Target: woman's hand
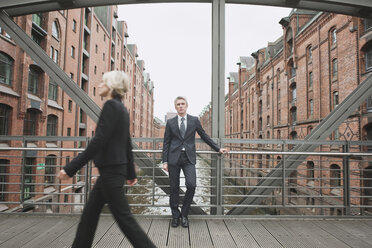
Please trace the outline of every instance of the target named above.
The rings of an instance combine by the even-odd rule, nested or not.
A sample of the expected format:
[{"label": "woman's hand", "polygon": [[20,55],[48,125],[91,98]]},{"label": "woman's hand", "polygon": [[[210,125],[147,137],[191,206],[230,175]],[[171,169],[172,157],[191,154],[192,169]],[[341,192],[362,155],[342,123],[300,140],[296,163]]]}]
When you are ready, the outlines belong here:
[{"label": "woman's hand", "polygon": [[70,178],[64,170],[63,169],[59,171],[57,175],[58,179],[63,180],[69,179]]},{"label": "woman's hand", "polygon": [[137,178],[133,178],[135,179],[127,180],[127,184],[130,186],[133,186],[137,183],[138,179]]}]

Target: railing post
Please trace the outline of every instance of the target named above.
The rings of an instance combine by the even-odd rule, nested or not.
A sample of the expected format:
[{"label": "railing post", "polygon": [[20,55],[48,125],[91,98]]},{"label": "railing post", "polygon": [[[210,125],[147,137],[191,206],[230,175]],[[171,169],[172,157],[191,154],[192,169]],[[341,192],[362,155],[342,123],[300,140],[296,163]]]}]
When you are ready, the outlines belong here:
[{"label": "railing post", "polygon": [[[85,206],[87,204],[88,196],[90,191],[91,179],[92,161],[89,161],[86,166],[85,175],[85,187],[84,202]],[[87,136],[86,138],[86,148],[89,144],[90,139]],[[77,181],[76,182],[77,184]]]},{"label": "railing post", "polygon": [[[20,204],[23,204],[24,200],[24,196],[25,184],[24,186],[25,179],[25,175],[26,157],[26,150],[23,150],[22,153],[21,177],[20,176],[21,181],[20,196]],[[26,148],[27,146],[27,142],[23,137],[23,147]]]},{"label": "railing post", "polygon": [[[155,204],[155,174],[156,158],[156,153],[154,153],[156,152],[152,153],[153,162],[152,171],[152,206],[156,205]],[[153,144],[152,149],[155,150],[156,150],[156,139],[153,139],[152,146]]]},{"label": "railing post", "polygon": [[[344,194],[343,193],[344,201],[344,205],[345,209],[344,214],[347,215],[351,215],[351,210],[350,191],[350,173],[349,160],[349,156],[345,155],[343,158],[343,178],[344,190],[343,188]],[[349,142],[345,142],[347,143],[343,145],[343,153],[348,153],[349,151]]]}]

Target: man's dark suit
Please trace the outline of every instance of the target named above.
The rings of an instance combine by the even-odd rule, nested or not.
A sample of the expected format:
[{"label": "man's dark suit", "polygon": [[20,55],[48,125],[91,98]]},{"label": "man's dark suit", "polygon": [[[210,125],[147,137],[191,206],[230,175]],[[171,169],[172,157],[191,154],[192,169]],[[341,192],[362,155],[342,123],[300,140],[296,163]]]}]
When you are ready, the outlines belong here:
[{"label": "man's dark suit", "polygon": [[[190,205],[191,205],[195,191],[196,183],[196,173],[195,169],[196,159],[195,134],[197,132],[202,139],[215,151],[219,151],[220,147],[207,135],[202,127],[198,117],[187,115],[187,127],[184,137],[181,135],[178,123],[178,116],[175,117],[167,121],[164,137],[163,154],[163,162],[168,164],[168,168],[171,187],[170,200],[170,205],[172,212],[172,217],[177,218],[181,216],[187,217]],[[178,208],[179,200],[179,184],[180,170],[183,170],[185,177],[187,191],[186,192],[181,213]],[[184,147],[184,153],[182,150]]]},{"label": "man's dark suit", "polygon": [[65,172],[71,177],[83,166],[90,160],[94,159],[95,165],[99,168],[100,175],[96,182],[94,187],[89,196],[88,201],[83,211],[77,231],[75,239],[72,246],[74,248],[82,248],[91,247],[101,211],[105,203],[107,203],[117,223],[122,231],[130,241],[134,247],[155,247],[136,221],[130,211],[123,187],[126,179],[132,179],[136,178],[133,160],[131,140],[129,130],[129,115],[127,110],[119,99],[110,99],[104,105],[96,129],[95,135],[85,150],[64,167]]}]

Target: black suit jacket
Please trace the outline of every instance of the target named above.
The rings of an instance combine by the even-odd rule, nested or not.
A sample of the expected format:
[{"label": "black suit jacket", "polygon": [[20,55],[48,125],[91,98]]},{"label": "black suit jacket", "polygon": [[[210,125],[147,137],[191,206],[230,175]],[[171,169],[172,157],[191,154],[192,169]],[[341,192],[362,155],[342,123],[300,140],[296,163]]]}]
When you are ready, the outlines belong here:
[{"label": "black suit jacket", "polygon": [[196,164],[196,156],[195,137],[196,131],[202,139],[213,149],[218,152],[221,148],[207,135],[202,127],[198,117],[187,115],[187,126],[186,133],[183,139],[180,133],[178,123],[178,116],[168,120],[166,124],[165,132],[164,136],[163,153],[163,163],[167,162],[168,164],[173,165],[177,164],[179,157],[180,157],[183,146],[187,155],[191,163]]},{"label": "black suit jacket", "polygon": [[63,168],[70,177],[71,177],[90,160],[93,159],[96,167],[103,167],[109,165],[127,165],[127,179],[132,179],[136,177],[133,160],[132,147],[129,129],[130,122],[129,121],[129,115],[127,110],[119,99],[112,99],[105,102],[96,127],[95,135],[90,142],[86,149],[75,158],[67,165]]}]

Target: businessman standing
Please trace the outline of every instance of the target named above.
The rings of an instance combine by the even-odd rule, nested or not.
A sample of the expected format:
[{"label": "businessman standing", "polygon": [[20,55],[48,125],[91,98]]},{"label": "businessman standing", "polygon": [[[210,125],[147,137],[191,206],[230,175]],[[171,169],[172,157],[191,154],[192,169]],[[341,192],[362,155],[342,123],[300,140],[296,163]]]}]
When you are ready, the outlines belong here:
[{"label": "businessman standing", "polygon": [[[197,132],[199,135],[211,148],[220,153],[227,153],[228,149],[221,148],[207,135],[202,127],[198,117],[192,116],[187,114],[188,103],[185,97],[178,96],[174,102],[177,116],[167,121],[164,135],[163,156],[163,169],[169,172],[170,185],[171,189],[170,196],[170,206],[172,214],[172,227],[178,227],[181,219],[181,224],[184,228],[189,226],[188,215],[189,209],[192,202],[196,186],[196,171],[195,167],[196,161],[195,133]],[[180,174],[181,168],[184,174],[186,183],[186,191],[181,211],[179,209],[179,194]]]}]

